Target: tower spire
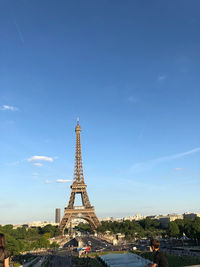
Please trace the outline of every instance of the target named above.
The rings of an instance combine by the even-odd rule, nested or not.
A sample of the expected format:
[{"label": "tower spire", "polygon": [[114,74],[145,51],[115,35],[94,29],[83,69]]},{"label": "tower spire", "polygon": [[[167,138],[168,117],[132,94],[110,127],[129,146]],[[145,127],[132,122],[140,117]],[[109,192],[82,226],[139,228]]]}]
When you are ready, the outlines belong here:
[{"label": "tower spire", "polygon": [[73,183],[84,183],[83,166],[82,161],[81,144],[81,139],[80,135],[81,131],[81,128],[79,124],[79,120],[77,120],[77,124],[75,129],[76,135],[76,144],[75,157],[74,174]]}]

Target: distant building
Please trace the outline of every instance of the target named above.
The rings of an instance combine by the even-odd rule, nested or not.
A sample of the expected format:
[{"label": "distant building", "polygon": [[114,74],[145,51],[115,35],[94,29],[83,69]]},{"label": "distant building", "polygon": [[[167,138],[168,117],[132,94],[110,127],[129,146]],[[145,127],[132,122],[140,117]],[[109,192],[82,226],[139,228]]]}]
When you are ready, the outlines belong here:
[{"label": "distant building", "polygon": [[147,217],[140,214],[137,214],[132,218],[136,221],[138,221],[146,218]]},{"label": "distant building", "polygon": [[197,217],[200,217],[200,214],[192,213],[184,213],[183,216],[184,219],[188,219],[193,220]]},{"label": "distant building", "polygon": [[157,216],[155,215],[149,215],[151,216],[147,216],[145,217],[153,220],[156,219]]},{"label": "distant building", "polygon": [[154,215],[148,216],[144,216],[140,214],[137,214],[133,216],[129,216],[121,218],[118,218],[108,217],[100,219],[101,223],[103,221],[108,221],[113,222],[117,221],[118,222],[122,222],[128,220],[133,221],[138,221],[142,220],[146,218],[159,221],[161,225],[161,227],[166,228],[168,228],[169,223],[178,219],[183,219],[187,218],[188,219],[193,220],[197,217],[200,217],[200,213],[189,213],[179,214],[174,213],[170,214]]},{"label": "distant building", "polygon": [[56,208],[55,215],[55,223],[60,223],[61,213],[61,212],[60,208]]},{"label": "distant building", "polygon": [[178,219],[183,219],[183,215],[175,214],[170,214],[166,215],[160,215],[156,217],[157,221],[158,219],[160,223],[163,228],[167,228],[170,222],[174,221]]},{"label": "distant building", "polygon": [[102,222],[103,221],[110,221],[111,220],[110,217],[105,217],[107,218],[100,218],[98,219]]},{"label": "distant building", "polygon": [[117,221],[122,222],[123,220],[123,218],[117,218],[111,217],[108,217],[99,219],[101,221],[108,221],[112,222]]},{"label": "distant building", "polygon": [[73,229],[74,227],[79,225],[81,223],[88,224],[88,222],[83,219],[79,218],[76,218],[72,220],[71,223]]},{"label": "distant building", "polygon": [[123,217],[123,221],[130,221],[134,220],[134,216],[131,216],[127,217]]},{"label": "distant building", "polygon": [[119,240],[121,240],[125,238],[125,234],[117,233],[116,235],[116,239]]},{"label": "distant building", "polygon": [[13,225],[13,228],[16,229],[22,227],[28,228],[43,227],[50,224],[50,225],[55,226],[59,225],[57,224],[59,223],[49,222],[45,221],[45,222],[38,221],[34,221],[32,222],[28,222],[24,224],[21,224]]},{"label": "distant building", "polygon": [[116,222],[114,221],[118,222],[122,222],[127,220],[132,221],[134,220],[137,221],[141,220],[147,217],[145,216],[140,215],[142,214],[137,214],[134,216],[129,216],[121,218],[108,217],[99,219],[101,222],[104,221]]}]

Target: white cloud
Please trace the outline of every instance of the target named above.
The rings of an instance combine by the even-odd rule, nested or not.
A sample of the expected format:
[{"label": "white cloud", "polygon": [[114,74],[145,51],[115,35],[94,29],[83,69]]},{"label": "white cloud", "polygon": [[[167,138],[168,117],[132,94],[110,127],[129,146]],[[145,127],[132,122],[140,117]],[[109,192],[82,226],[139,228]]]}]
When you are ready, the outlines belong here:
[{"label": "white cloud", "polygon": [[162,75],[158,77],[158,81],[162,81],[166,79],[167,78],[166,75]]},{"label": "white cloud", "polygon": [[45,180],[45,184],[49,184],[53,182],[47,179]]},{"label": "white cloud", "polygon": [[2,105],[0,108],[0,110],[14,111],[17,111],[19,109],[17,107],[6,105]]},{"label": "white cloud", "polygon": [[136,172],[145,171],[152,168],[154,166],[160,163],[166,162],[172,160],[181,158],[195,153],[200,152],[200,147],[198,147],[191,150],[184,152],[176,154],[170,155],[171,156],[166,156],[158,158],[144,162],[137,163],[131,166],[130,171],[132,172]]},{"label": "white cloud", "polygon": [[38,162],[36,162],[35,164],[34,162],[34,166],[40,167],[44,165],[43,164]]},{"label": "white cloud", "polygon": [[72,180],[58,179],[57,178],[56,183],[61,183],[72,182]]},{"label": "white cloud", "polygon": [[30,162],[41,161],[53,162],[55,160],[51,157],[43,156],[34,155],[36,156],[33,156],[27,160]]},{"label": "white cloud", "polygon": [[182,168],[177,167],[176,169],[175,167],[175,171],[180,171],[184,169]]}]

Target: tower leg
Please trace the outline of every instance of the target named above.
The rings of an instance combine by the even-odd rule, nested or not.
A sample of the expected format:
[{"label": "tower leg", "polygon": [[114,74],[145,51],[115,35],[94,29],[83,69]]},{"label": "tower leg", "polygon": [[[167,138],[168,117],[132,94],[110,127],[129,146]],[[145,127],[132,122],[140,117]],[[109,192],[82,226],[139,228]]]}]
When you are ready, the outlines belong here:
[{"label": "tower leg", "polygon": [[61,229],[62,235],[64,235],[64,231],[65,229],[68,225],[71,220],[71,215],[69,214],[64,214],[64,215],[61,222],[59,226],[60,231]]}]

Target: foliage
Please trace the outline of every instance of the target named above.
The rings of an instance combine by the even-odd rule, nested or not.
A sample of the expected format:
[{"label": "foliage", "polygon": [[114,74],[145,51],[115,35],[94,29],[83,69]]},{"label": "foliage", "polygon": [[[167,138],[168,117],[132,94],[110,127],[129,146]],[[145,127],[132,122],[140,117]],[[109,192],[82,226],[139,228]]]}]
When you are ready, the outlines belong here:
[{"label": "foliage", "polygon": [[100,227],[96,230],[101,233],[106,233],[104,232],[109,231],[113,234],[121,233],[124,234],[126,239],[139,238],[146,237],[148,238],[162,236],[175,237],[179,238],[185,236],[188,238],[196,240],[200,240],[200,218],[196,217],[195,220],[183,219],[178,219],[174,221],[169,223],[168,229],[162,229],[159,221],[148,218],[138,221],[124,221],[120,222],[114,221],[103,221]]},{"label": "foliage", "polygon": [[125,234],[126,239],[138,238],[147,237],[158,236],[162,235],[162,230],[160,227],[160,223],[152,220],[148,218],[146,219],[138,222],[133,220],[133,221],[126,220],[122,222],[118,222],[114,221],[115,222],[107,221],[103,221],[101,225],[101,226],[98,227],[97,231],[103,233],[107,231],[109,231],[113,234],[115,234],[120,233]]},{"label": "foliage", "polygon": [[180,233],[180,232],[179,228],[176,222],[173,221],[169,223],[168,232],[169,236],[172,237],[178,237]]},{"label": "foliage", "polygon": [[21,251],[22,252],[24,251],[28,251],[41,248],[57,247],[56,242],[54,242],[53,246],[50,245],[49,238],[54,237],[60,235],[60,231],[57,226],[53,226],[49,224],[43,227],[28,228],[26,227],[20,227],[16,229],[13,228],[13,225],[9,225],[1,226],[0,224],[0,232],[5,234],[6,238],[6,245],[8,252],[9,250],[10,255],[19,255]]},{"label": "foliage", "polygon": [[55,249],[58,248],[59,248],[59,244],[58,243],[54,241],[50,246],[50,247]]},{"label": "foliage", "polygon": [[53,226],[50,224],[47,225],[43,227],[44,228],[39,227],[39,234],[47,234],[48,232],[50,238],[51,237],[59,236],[61,233],[58,227]]},{"label": "foliage", "polygon": [[144,219],[139,221],[139,223],[143,228],[145,230],[150,230],[155,228],[158,229],[160,228],[160,222],[156,220],[153,220],[147,217],[147,218]]},{"label": "foliage", "polygon": [[75,227],[78,231],[79,230],[87,232],[91,232],[92,230],[90,224],[86,223],[79,223],[79,225]]},{"label": "foliage", "polygon": [[192,220],[186,219],[180,220],[180,219],[175,221],[179,228],[179,235],[176,236],[179,237],[180,237],[184,235],[189,238],[193,239],[200,240],[200,218],[198,217],[194,219],[196,220]]},{"label": "foliage", "polygon": [[21,264],[16,262],[15,264],[14,262],[14,267],[21,267]]},{"label": "foliage", "polygon": [[[153,220],[149,218],[139,221],[132,221],[126,220],[121,222],[113,221],[103,221],[101,225],[97,230],[100,233],[104,233],[108,231],[113,234],[121,233],[124,234],[126,239],[130,240],[134,238],[140,238],[147,237],[147,238],[159,236],[180,237],[186,236],[186,237],[194,240],[198,243],[200,239],[200,218],[196,217],[195,220],[183,219],[184,220],[179,219],[169,223],[168,229],[162,229],[159,221]],[[20,227],[14,230],[13,225],[8,224],[10,225],[0,226],[0,233],[4,233],[6,236],[7,248],[11,256],[12,255],[17,255],[21,252],[26,251],[42,248],[55,248],[58,246],[54,243],[50,245],[49,238],[55,237],[61,234],[59,229],[55,226],[49,224],[44,227],[36,227],[34,228]],[[89,224],[85,224],[81,223],[75,228],[85,231],[90,232],[91,228]]]}]

